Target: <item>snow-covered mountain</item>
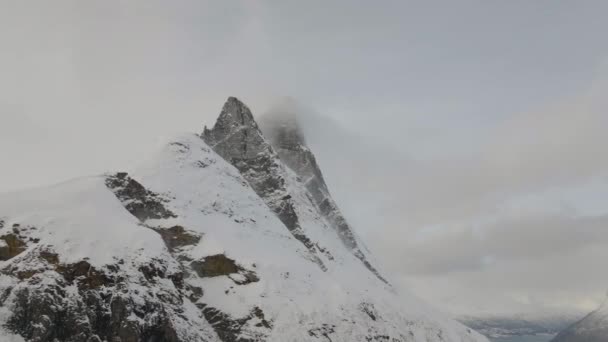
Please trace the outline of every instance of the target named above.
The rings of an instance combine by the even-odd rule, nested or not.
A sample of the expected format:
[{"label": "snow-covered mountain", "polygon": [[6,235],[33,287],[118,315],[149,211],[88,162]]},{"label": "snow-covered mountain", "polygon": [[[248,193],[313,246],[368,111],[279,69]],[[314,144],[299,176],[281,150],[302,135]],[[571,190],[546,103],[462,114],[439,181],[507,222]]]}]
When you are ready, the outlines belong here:
[{"label": "snow-covered mountain", "polygon": [[296,126],[280,124],[266,129],[268,140],[262,133],[248,108],[232,96],[225,104],[216,124],[199,135],[188,134],[171,139],[159,152],[131,174],[121,172],[82,178],[50,187],[0,195],[0,340],[5,341],[127,342],[330,341],[379,341],[478,342],[487,341],[482,335],[438,313],[407,293],[398,293],[337,208],[314,157]]},{"label": "snow-covered mountain", "polygon": [[551,342],[604,342],[608,341],[608,299],[598,309],[559,333]]}]

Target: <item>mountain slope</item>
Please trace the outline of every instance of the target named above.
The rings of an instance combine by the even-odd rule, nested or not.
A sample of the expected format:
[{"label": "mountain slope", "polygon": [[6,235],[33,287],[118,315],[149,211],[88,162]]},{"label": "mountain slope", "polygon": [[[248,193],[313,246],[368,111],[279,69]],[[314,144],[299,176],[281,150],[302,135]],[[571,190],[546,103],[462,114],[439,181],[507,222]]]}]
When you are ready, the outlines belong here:
[{"label": "mountain slope", "polygon": [[310,199],[318,212],[338,234],[345,246],[373,273],[382,281],[387,282],[369,261],[362,248],[361,244],[331,196],[315,157],[306,144],[304,135],[294,112],[287,110],[283,112],[275,112],[274,115],[268,114],[263,117],[261,123],[262,130],[272,146],[277,152],[282,162],[296,174],[307,190]]},{"label": "mountain slope", "polygon": [[608,340],[608,302],[605,302],[599,309],[591,313],[582,319],[558,334],[551,342],[604,342]]},{"label": "mountain slope", "polygon": [[446,341],[463,342],[486,341],[481,335],[439,314],[406,294],[399,295],[371,265],[369,253],[359,246],[360,242],[352,230],[345,234],[333,216],[322,210],[298,168],[286,163],[261,133],[248,108],[235,98],[229,98],[216,125],[199,136],[190,134],[174,138],[132,174],[117,173],[79,179],[47,188],[0,195],[0,322],[3,334],[15,341],[144,341],[148,342],[309,341]]}]

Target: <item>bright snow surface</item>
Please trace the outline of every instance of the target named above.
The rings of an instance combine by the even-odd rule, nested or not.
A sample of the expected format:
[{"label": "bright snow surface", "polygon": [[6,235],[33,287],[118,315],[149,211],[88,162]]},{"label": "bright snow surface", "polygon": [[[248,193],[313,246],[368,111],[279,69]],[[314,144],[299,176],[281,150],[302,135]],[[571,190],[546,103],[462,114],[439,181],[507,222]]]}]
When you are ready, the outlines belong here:
[{"label": "bright snow surface", "polygon": [[[297,177],[285,168],[288,189],[297,204],[296,208],[304,234],[327,252],[320,255],[328,269],[324,271],[314,261],[305,247],[297,241],[233,166],[217,155],[195,134],[185,134],[172,140],[130,176],[149,189],[169,200],[165,206],[178,217],[145,221],[147,227],[181,226],[202,236],[200,243],[180,249],[179,255],[195,261],[211,255],[224,254],[244,268],[255,272],[260,281],[239,285],[228,276],[205,278],[192,274],[185,279],[186,283],[204,289],[204,295],[198,300],[235,318],[246,317],[255,306],[263,310],[266,320],[272,321],[272,329],[259,328],[253,321],[242,332],[244,337],[260,336],[261,341],[349,341],[384,341],[383,336],[395,338],[387,341],[445,341],[462,342],[487,341],[484,337],[435,311],[408,293],[397,293],[395,289],[379,280],[344,245],[336,234],[316,211]],[[180,268],[179,261],[167,248],[158,233],[141,225],[105,185],[105,176],[78,179],[46,188],[0,195],[0,219],[5,221],[2,233],[16,223],[23,227],[36,227],[28,233],[40,241],[17,257],[0,263],[0,269],[11,263],[23,263],[28,251],[41,245],[52,246],[62,262],[75,262],[85,259],[93,266],[113,265],[119,260],[128,260],[124,267],[136,273],[136,264],[157,259],[165,260],[167,268]],[[184,331],[196,326],[207,341],[221,341],[194,304],[185,298],[183,322],[176,325]],[[22,286],[8,276],[2,276],[0,286]],[[6,320],[11,312],[11,307],[3,307],[0,312],[0,320]],[[169,283],[158,286],[172,287]],[[182,336],[195,336],[184,332]]]}]

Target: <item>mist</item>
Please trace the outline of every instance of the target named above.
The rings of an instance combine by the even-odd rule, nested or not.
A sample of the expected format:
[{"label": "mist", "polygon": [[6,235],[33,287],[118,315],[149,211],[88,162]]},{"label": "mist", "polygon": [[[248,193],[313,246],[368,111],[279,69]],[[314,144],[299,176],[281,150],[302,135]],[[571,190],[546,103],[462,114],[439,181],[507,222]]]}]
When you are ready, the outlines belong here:
[{"label": "mist", "polygon": [[310,2],[302,3],[176,1],[8,1],[0,6],[0,120],[1,192],[44,185],[83,175],[129,169],[157,149],[160,138],[184,131],[200,133],[205,125],[212,126],[226,97],[235,95],[249,105],[257,117],[284,109],[284,96],[290,96],[311,147],[342,210],[397,284],[453,314],[555,310],[592,311],[604,298],[608,275],[600,270],[608,255],[606,228],[608,185],[608,134],[608,46],[605,42],[607,2],[512,1],[498,4],[481,1],[442,2],[386,1],[381,6],[362,1]]}]

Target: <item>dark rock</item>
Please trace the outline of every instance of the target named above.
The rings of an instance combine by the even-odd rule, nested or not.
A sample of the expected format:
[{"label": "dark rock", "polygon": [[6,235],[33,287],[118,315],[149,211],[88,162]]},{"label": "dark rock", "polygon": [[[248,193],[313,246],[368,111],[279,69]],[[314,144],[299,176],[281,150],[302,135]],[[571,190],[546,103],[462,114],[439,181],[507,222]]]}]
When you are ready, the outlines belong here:
[{"label": "dark rock", "polygon": [[296,239],[306,246],[315,261],[323,270],[327,269],[316,253],[315,245],[302,231],[292,198],[287,191],[278,156],[262,134],[248,107],[236,98],[229,97],[223,108],[217,121],[212,129],[205,128],[201,136],[210,147],[223,158],[237,168],[253,189],[266,203],[283,223]]},{"label": "dark rock", "polygon": [[[6,325],[9,330],[20,335],[29,341],[35,342],[58,341],[72,342],[91,341],[130,341],[134,342],[149,341],[183,342],[178,337],[172,322],[164,308],[169,307],[177,308],[182,303],[178,296],[160,292],[153,298],[148,298],[142,306],[141,300],[134,301],[127,292],[117,291],[124,279],[95,269],[86,260],[77,263],[65,265],[57,265],[57,271],[68,283],[76,283],[78,287],[78,294],[68,294],[64,291],[65,283],[45,284],[38,287],[22,287],[14,293],[15,299],[13,312]],[[55,263],[56,257],[49,253],[43,257]],[[136,321],[131,318],[135,316],[141,320]],[[142,326],[142,321],[147,323]]]},{"label": "dark rock", "polygon": [[245,279],[241,279],[234,277],[229,277],[238,285],[246,285],[252,283],[258,282],[260,280],[256,273],[252,271],[241,269],[239,273]]},{"label": "dark rock", "polygon": [[206,320],[209,322],[223,342],[261,342],[266,340],[266,336],[262,334],[244,334],[244,328],[248,322],[255,318],[261,321],[254,326],[260,328],[264,328],[271,330],[273,326],[271,321],[266,320],[263,312],[259,307],[255,307],[247,317],[236,319],[227,314],[222,312],[217,309],[201,304],[200,307]]},{"label": "dark rock", "polygon": [[178,217],[173,213],[164,207],[164,203],[168,200],[164,200],[160,195],[148,190],[142,185],[123,172],[119,172],[106,178],[105,184],[116,196],[123,204],[128,211],[142,222],[151,219],[164,219]]},{"label": "dark rock", "polygon": [[361,310],[362,311],[368,315],[373,321],[376,321],[377,320],[379,316],[373,304],[367,303],[361,303],[359,307]]},{"label": "dark rock", "polygon": [[58,265],[59,263],[59,258],[57,254],[51,251],[47,250],[43,250],[39,252],[39,257],[46,261],[48,263],[54,265]]},{"label": "dark rock", "polygon": [[200,242],[201,236],[195,233],[187,231],[181,226],[174,226],[170,228],[150,228],[160,234],[168,249],[172,252],[176,249],[186,246],[195,245]]},{"label": "dark rock", "polygon": [[5,261],[10,259],[20,254],[25,251],[27,247],[26,243],[22,239],[22,238],[17,235],[12,233],[1,236],[0,235],[0,239],[5,243],[0,247],[0,260]]},{"label": "dark rock", "polygon": [[331,336],[331,334],[335,333],[335,331],[336,325],[324,324],[321,327],[315,328],[308,331],[309,335],[312,337],[324,337],[328,341],[332,341]]},{"label": "dark rock", "polygon": [[256,317],[261,321],[255,325],[258,327],[263,327],[268,329],[272,329],[272,323],[266,320],[264,313],[259,307],[255,307],[251,313],[251,317],[252,316]]},{"label": "dark rock", "polygon": [[208,277],[227,276],[238,285],[245,285],[259,281],[260,279],[254,271],[248,270],[238,264],[233,260],[227,257],[223,254],[219,254],[217,255],[209,256],[202,260],[198,260],[191,262],[190,267],[201,277]]},{"label": "dark rock", "polygon": [[190,293],[189,295],[189,299],[194,303],[196,303],[202,296],[203,298],[204,293],[203,289],[199,287],[192,286],[188,286],[188,289]]},{"label": "dark rock", "polygon": [[11,316],[5,325],[8,329],[19,334],[29,341],[36,342],[42,342],[59,340],[69,342],[86,341],[91,334],[90,328],[80,317],[86,316],[85,306],[81,305],[66,306],[67,299],[66,294],[60,286],[46,286],[44,290],[23,288],[18,291],[15,296],[15,305]]},{"label": "dark rock", "polygon": [[56,271],[63,276],[64,279],[69,283],[76,283],[79,289],[85,289],[89,290],[93,289],[97,289],[103,286],[109,286],[114,284],[114,280],[103,272],[92,267],[87,261],[84,260],[79,262],[71,264],[61,264],[57,266]]},{"label": "dark rock", "polygon": [[210,277],[225,276],[239,272],[239,268],[236,264],[234,260],[227,258],[223,253],[218,255],[209,256],[204,259],[200,261],[193,261],[191,264],[192,269],[201,277]]}]

